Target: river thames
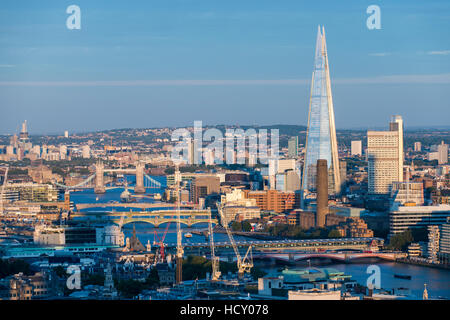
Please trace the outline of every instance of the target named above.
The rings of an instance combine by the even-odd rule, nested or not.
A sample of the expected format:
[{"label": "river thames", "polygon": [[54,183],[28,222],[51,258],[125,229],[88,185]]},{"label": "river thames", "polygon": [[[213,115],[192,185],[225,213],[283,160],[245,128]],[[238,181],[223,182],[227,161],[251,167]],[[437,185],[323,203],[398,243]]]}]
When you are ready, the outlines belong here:
[{"label": "river thames", "polygon": [[[450,271],[436,268],[392,262],[387,262],[379,261],[367,263],[352,263],[348,264],[336,263],[329,263],[325,265],[319,262],[311,261],[311,267],[322,267],[333,268],[343,272],[362,285],[366,285],[366,282],[369,275],[366,271],[369,265],[375,264],[379,266],[381,271],[381,288],[388,290],[402,288],[406,288],[410,290],[411,298],[421,299],[425,283],[430,298],[441,298],[450,299]],[[104,195],[97,195],[90,189],[71,193],[71,199],[75,204],[80,203],[107,203],[111,201],[120,201],[120,194],[125,190],[122,188],[108,190]],[[145,245],[148,241],[153,245],[153,241],[158,241],[158,237],[162,238],[166,230],[166,225],[162,225],[158,228],[154,228],[152,225],[144,223],[135,223],[137,237]],[[176,224],[173,223],[168,226],[164,242],[170,244],[176,243]],[[191,238],[183,237],[183,243],[188,244],[190,243],[207,242],[204,236],[193,234]],[[261,266],[269,275],[277,276],[280,267],[268,266]],[[214,240],[218,242],[229,241],[226,234],[218,233],[214,233]],[[200,224],[190,228],[183,228],[184,233],[206,228],[207,224]],[[132,236],[133,225],[125,225],[123,229],[125,236],[128,237]],[[89,211],[102,212],[113,211],[111,207],[99,208],[89,209]],[[157,202],[148,196],[141,198],[137,198],[137,202]],[[393,274],[410,275],[412,280],[395,278]],[[235,240],[249,240],[258,241],[257,239],[236,236]],[[165,177],[152,177],[164,184],[165,184]],[[119,208],[115,208],[116,211],[128,211],[131,209]],[[163,189],[153,189],[152,192],[163,193]],[[291,266],[288,268],[305,268],[306,266]],[[133,177],[128,177],[129,182],[133,184]]]}]

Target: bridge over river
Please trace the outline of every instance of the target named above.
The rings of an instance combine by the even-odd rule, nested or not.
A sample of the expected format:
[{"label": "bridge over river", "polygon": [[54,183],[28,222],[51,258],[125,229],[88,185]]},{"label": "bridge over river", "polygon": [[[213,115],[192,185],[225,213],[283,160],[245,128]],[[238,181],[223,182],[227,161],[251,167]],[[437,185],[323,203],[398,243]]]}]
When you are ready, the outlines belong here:
[{"label": "bridge over river", "polygon": [[[158,203],[130,203],[110,202],[105,203],[80,203],[76,204],[76,209],[79,211],[84,209],[113,207],[114,208],[137,208],[141,209],[160,208],[176,208],[177,205],[173,203],[160,202]],[[182,204],[181,208],[193,208],[195,204]]]},{"label": "bridge over river", "polygon": [[[166,210],[143,211],[135,212],[132,211],[128,212],[76,212],[70,215],[70,219],[76,222],[103,223],[111,223],[121,225],[138,222],[143,222],[151,224],[156,227],[162,224],[174,222],[177,222],[178,211],[175,209],[168,209]],[[205,209],[203,210],[180,210],[180,218],[181,224],[191,227],[196,224],[203,223],[209,223],[210,209]],[[216,218],[211,219],[213,224],[219,224]]]}]

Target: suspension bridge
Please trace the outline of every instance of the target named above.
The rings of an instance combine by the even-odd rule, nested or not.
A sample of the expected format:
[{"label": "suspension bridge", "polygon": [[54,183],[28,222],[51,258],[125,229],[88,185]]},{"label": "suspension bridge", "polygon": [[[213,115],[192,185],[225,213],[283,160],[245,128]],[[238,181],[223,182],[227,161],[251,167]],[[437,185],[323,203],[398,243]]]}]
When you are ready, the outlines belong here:
[{"label": "suspension bridge", "polygon": [[55,185],[66,190],[94,188],[94,192],[98,194],[104,193],[110,189],[119,188],[119,186],[113,186],[108,184],[104,177],[105,173],[118,173],[134,175],[136,176],[136,185],[133,187],[128,187],[128,189],[132,189],[136,193],[145,193],[147,188],[163,188],[162,183],[152,178],[144,172],[144,164],[137,162],[135,168],[106,169],[103,163],[99,161],[95,166],[96,168],[94,173],[79,183],[74,185],[67,185],[55,182]]}]

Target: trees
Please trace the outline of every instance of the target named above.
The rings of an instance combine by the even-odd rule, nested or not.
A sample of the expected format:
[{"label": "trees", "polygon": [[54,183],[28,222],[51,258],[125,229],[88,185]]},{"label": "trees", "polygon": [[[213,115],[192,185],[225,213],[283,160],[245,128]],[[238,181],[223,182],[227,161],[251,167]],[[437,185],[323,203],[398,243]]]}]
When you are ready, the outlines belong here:
[{"label": "trees", "polygon": [[390,249],[397,250],[404,250],[412,241],[413,243],[413,238],[411,230],[407,230],[399,234],[394,235],[390,240],[390,242],[388,246]]},{"label": "trees", "polygon": [[241,223],[237,221],[233,221],[231,225],[231,230],[234,231],[242,231],[242,227]]},{"label": "trees", "polygon": [[241,225],[242,231],[249,232],[252,230],[252,226],[251,226],[250,222],[244,220],[244,221],[241,222]]},{"label": "trees", "polygon": [[27,275],[31,275],[32,273],[30,266],[26,261],[19,259],[12,259],[4,260],[0,259],[0,279],[10,275],[15,274],[22,272]]},{"label": "trees", "polygon": [[154,268],[152,268],[149,275],[146,280],[145,284],[152,288],[155,287],[159,286],[160,282],[159,275],[158,276],[158,271]]},{"label": "trees", "polygon": [[335,229],[331,230],[328,234],[328,238],[340,238],[342,237],[339,231]]}]

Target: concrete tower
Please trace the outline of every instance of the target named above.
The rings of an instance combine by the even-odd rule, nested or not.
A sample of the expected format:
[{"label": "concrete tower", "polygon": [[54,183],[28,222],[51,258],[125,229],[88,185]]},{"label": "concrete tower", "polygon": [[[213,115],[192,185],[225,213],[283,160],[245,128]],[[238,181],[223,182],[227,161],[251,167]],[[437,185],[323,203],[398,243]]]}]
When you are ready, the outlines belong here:
[{"label": "concrete tower", "polygon": [[316,49],[314,68],[312,79],[307,132],[305,161],[303,173],[302,186],[304,196],[309,192],[314,192],[316,187],[316,166],[318,158],[327,160],[328,170],[328,184],[329,192],[333,194],[339,194],[341,185],[337,143],[335,126],[333,102],[332,97],[330,76],[324,28],[319,28],[317,36]]}]

